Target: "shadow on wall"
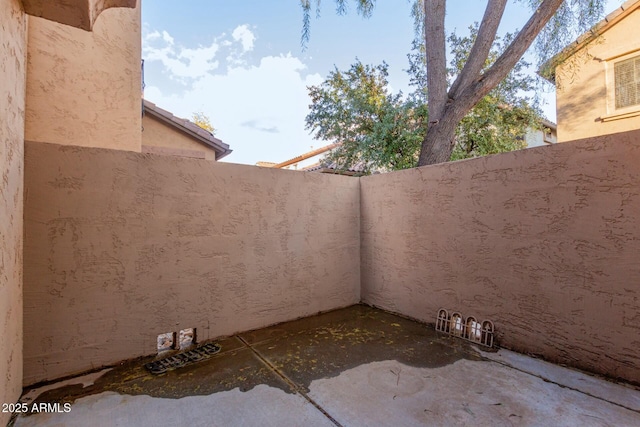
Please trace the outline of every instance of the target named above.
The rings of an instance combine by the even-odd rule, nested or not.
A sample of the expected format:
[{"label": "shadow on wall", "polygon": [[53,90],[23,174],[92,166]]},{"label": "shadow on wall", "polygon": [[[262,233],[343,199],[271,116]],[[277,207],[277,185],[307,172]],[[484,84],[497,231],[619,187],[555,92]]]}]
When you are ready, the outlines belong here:
[{"label": "shadow on wall", "polygon": [[[594,135],[603,134],[603,130],[598,128],[601,124],[601,116],[605,115],[607,110],[606,101],[607,94],[605,86],[600,86],[595,92],[593,82],[583,82],[581,83],[570,83],[566,85],[570,88],[570,96],[564,94],[562,104],[557,107],[558,132],[562,135],[568,135],[569,138],[562,136],[560,141],[565,141],[569,139],[576,139],[569,137],[572,135],[581,134],[587,131]],[[589,132],[588,129],[594,129]]]},{"label": "shadow on wall", "polygon": [[494,321],[499,344],[521,352],[538,354],[552,361],[640,383],[640,356],[636,350],[640,345],[640,290],[632,283],[640,283],[637,255],[640,250],[640,147],[640,130],[519,151],[465,161],[361,178],[361,263],[362,297],[364,302],[431,323],[441,307]]}]

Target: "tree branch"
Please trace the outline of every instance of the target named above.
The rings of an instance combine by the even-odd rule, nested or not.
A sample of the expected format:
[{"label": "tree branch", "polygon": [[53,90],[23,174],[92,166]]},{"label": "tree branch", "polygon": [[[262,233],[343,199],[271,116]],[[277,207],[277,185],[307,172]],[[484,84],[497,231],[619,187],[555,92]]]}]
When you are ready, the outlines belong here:
[{"label": "tree branch", "polygon": [[446,0],[424,0],[425,10],[425,41],[427,76],[427,88],[429,96],[428,110],[429,114],[429,120],[436,123],[441,117],[444,111],[448,97],[447,96],[446,48],[445,43],[445,28],[444,28]]},{"label": "tree branch", "polygon": [[458,76],[449,91],[449,97],[455,99],[468,85],[479,77],[485,64],[493,43],[506,6],[507,0],[489,0],[475,41],[463,69]]},{"label": "tree branch", "polygon": [[552,17],[563,2],[563,0],[544,0],[533,14],[532,16],[505,51],[487,71],[481,75],[479,80],[462,89],[461,95],[456,100],[461,102],[462,109],[467,111],[502,81],[514,67],[529,47],[546,24]]}]

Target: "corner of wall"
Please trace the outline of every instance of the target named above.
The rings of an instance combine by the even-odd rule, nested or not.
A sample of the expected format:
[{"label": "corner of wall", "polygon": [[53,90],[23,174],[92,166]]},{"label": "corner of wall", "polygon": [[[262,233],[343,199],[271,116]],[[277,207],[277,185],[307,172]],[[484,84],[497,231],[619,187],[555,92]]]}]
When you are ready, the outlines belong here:
[{"label": "corner of wall", "polygon": [[360,285],[358,291],[358,299],[359,303],[364,303],[363,294],[363,289],[365,285],[363,279],[364,275],[363,268],[363,241],[363,232],[362,209],[362,197],[363,199],[362,181],[363,177],[358,177],[358,218],[359,240],[359,244],[358,249],[359,255],[358,260],[359,258],[359,281]]},{"label": "corner of wall", "polygon": [[[0,403],[15,403],[22,393],[23,365],[23,295],[22,291],[23,253],[23,190],[24,148],[25,75],[26,59],[26,18],[19,0],[0,0],[0,82],[0,99],[7,102],[0,111],[0,172],[4,178],[0,180],[0,203],[3,207],[0,211],[0,334],[2,341],[0,348]],[[0,425],[6,425],[11,414],[0,412]]]}]

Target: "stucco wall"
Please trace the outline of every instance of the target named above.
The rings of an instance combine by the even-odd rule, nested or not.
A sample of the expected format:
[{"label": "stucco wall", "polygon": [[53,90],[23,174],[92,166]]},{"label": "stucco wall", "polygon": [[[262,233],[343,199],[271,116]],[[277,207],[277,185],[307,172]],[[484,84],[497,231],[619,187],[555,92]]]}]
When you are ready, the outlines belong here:
[{"label": "stucco wall", "polygon": [[359,181],[348,177],[301,173],[175,157],[26,142],[25,169],[25,385],[156,352],[156,335],[194,326],[200,339],[213,338],[353,304],[360,300]]},{"label": "stucco wall", "polygon": [[478,159],[362,178],[361,183],[361,262],[362,297],[365,302],[432,323],[440,307],[495,321],[500,344],[518,351],[540,354],[551,360],[640,383],[640,229],[640,132],[629,133],[520,151]]},{"label": "stucco wall", "polygon": [[25,136],[27,140],[50,142],[62,144],[111,148],[141,152],[141,62],[140,0],[136,9],[121,8],[107,9],[98,17],[91,32],[35,17],[29,19],[28,69]]},{"label": "stucco wall", "polygon": [[[640,38],[635,36],[640,25],[640,9],[638,9],[593,41],[556,69],[556,88],[558,136],[558,142],[633,130],[640,128],[640,114],[631,117],[605,121],[610,116],[621,112],[615,110],[615,105],[612,101],[613,81],[613,63],[634,51],[636,55],[640,55]],[[640,105],[624,111],[640,111]],[[609,78],[609,87],[606,86]]]},{"label": "stucco wall", "polygon": [[[0,0],[0,172],[2,176],[0,180],[0,333],[1,340],[0,351],[0,403],[13,403],[17,401],[22,391],[22,255],[23,209],[23,176],[25,81],[26,53],[26,19],[17,0]],[[10,414],[0,412],[0,425],[6,425]]]},{"label": "stucco wall", "polygon": [[148,114],[143,117],[142,122],[143,129],[142,136],[142,145],[148,147],[159,147],[183,150],[196,151],[204,154],[206,160],[215,160],[215,151],[194,140],[194,139],[161,122]]}]

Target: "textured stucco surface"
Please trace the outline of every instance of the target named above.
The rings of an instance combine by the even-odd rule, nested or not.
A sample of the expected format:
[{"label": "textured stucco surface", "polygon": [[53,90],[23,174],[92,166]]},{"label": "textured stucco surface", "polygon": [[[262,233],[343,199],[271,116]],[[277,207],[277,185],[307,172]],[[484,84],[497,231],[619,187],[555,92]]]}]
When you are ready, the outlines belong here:
[{"label": "textured stucco surface", "polygon": [[157,334],[195,327],[201,341],[356,303],[360,300],[359,180],[346,177],[303,173],[148,154],[27,142],[25,158],[25,384],[59,377],[155,352]]},{"label": "textured stucco surface", "polygon": [[215,160],[215,150],[207,147],[185,134],[147,114],[143,117],[142,122],[143,129],[142,136],[142,145],[148,147],[158,147],[182,150],[188,150],[191,152],[196,152],[203,153],[207,160]]},{"label": "textured stucco surface", "polygon": [[[556,69],[557,88],[556,92],[558,135],[558,141],[563,142],[578,139],[640,129],[640,115],[609,121],[603,121],[600,119],[619,113],[612,102],[614,62],[624,58],[619,55],[640,55],[640,37],[636,37],[640,23],[640,8],[613,26],[607,31],[575,54]],[[640,111],[640,105],[622,111]]]},{"label": "textured stucco surface", "polygon": [[640,265],[638,261],[640,244],[640,132],[636,131],[465,161],[361,178],[361,265],[362,297],[365,302],[432,323],[439,308],[461,311],[462,315],[494,320],[500,345],[522,352],[540,354],[551,360],[640,383]]},{"label": "textured stucco surface", "polygon": [[86,30],[91,30],[95,21],[102,11],[112,7],[126,7],[133,8],[136,4],[136,0],[68,0],[62,1],[40,0],[22,0],[26,13],[32,15]]},{"label": "textured stucco surface", "polygon": [[91,33],[86,31],[36,17],[30,17],[29,24],[25,139],[33,141],[40,141],[61,144],[109,148],[141,152],[141,46],[140,3],[136,9],[116,8],[106,10],[99,15]]},{"label": "textured stucco surface", "polygon": [[[0,0],[0,198],[0,335],[1,339],[0,352],[0,403],[15,403],[22,392],[22,271],[23,191],[24,115],[25,95],[26,41],[26,19],[18,0]],[[5,425],[10,414],[0,412],[0,425]]]}]

